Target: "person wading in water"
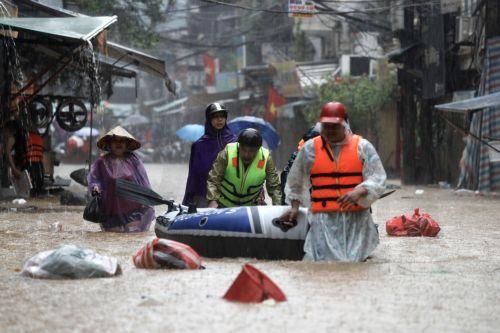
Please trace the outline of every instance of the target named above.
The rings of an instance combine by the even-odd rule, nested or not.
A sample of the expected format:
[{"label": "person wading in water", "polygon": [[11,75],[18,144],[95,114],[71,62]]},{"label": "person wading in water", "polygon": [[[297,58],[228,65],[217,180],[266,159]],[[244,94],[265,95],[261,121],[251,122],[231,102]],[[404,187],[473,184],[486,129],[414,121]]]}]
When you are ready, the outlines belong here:
[{"label": "person wading in water", "polygon": [[217,103],[213,103],[208,105],[205,111],[206,122],[205,123],[205,134],[192,145],[189,166],[189,170],[185,193],[183,201],[183,205],[194,205],[197,207],[207,207],[206,195],[207,191],[207,180],[209,172],[219,152],[224,149],[227,144],[236,141],[236,137],[228,127],[227,124],[228,111],[224,105]]},{"label": "person wading in water", "polygon": [[292,207],[280,219],[283,223],[293,225],[300,205],[310,207],[308,219],[311,224],[304,244],[305,260],[364,261],[379,244],[379,235],[370,213],[370,206],[384,193],[386,174],[381,161],[374,147],[365,139],[352,133],[349,126],[347,114],[343,105],[337,102],[331,102],[324,105],[319,120],[321,124],[321,135],[307,141],[299,151],[288,176],[285,190],[286,196]]}]

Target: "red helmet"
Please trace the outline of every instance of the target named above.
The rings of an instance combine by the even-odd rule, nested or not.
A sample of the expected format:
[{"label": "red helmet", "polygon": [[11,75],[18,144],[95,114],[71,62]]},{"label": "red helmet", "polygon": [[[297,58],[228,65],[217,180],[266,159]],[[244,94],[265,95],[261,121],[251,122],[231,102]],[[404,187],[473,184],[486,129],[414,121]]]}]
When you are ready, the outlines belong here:
[{"label": "red helmet", "polygon": [[345,108],[343,104],[338,102],[328,102],[323,106],[319,121],[322,123],[341,123],[347,120],[347,114]]}]

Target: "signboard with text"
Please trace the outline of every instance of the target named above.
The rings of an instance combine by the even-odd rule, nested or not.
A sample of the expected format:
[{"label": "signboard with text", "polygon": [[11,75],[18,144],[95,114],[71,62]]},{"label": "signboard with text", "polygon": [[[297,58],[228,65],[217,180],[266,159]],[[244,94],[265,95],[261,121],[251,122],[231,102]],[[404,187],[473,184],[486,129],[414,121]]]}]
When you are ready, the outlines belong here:
[{"label": "signboard with text", "polygon": [[239,76],[237,72],[221,72],[216,74],[215,83],[216,81],[216,92],[225,92],[232,91],[237,89],[242,85],[244,81],[243,77]]},{"label": "signboard with text", "polygon": [[308,0],[289,0],[288,9],[289,12],[292,17],[312,17],[316,10],[313,2]]}]

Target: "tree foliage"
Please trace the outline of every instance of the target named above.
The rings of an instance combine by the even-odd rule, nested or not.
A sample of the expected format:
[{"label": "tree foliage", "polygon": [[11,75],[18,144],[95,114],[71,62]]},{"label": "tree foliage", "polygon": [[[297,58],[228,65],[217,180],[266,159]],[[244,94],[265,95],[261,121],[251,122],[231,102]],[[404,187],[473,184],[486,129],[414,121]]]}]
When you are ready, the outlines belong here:
[{"label": "tree foliage", "polygon": [[294,59],[297,61],[305,61],[306,59],[306,37],[305,33],[301,28],[301,21],[299,21],[297,25],[294,33],[295,37],[294,46]]},{"label": "tree foliage", "polygon": [[82,0],[77,2],[80,10],[87,15],[96,16],[103,16],[116,15],[118,18],[118,22],[111,26],[108,37],[112,40],[126,45],[130,45],[143,48],[151,48],[157,43],[158,37],[155,31],[156,25],[164,20],[165,5],[163,0]]},{"label": "tree foliage", "polygon": [[374,80],[366,77],[358,78],[343,78],[338,82],[332,80],[322,85],[312,88],[310,92],[315,96],[311,104],[308,105],[305,110],[305,116],[311,124],[316,122],[321,111],[322,106],[329,101],[338,101],[344,104],[348,113],[350,125],[352,129],[355,133],[359,133],[371,139],[376,139],[380,130],[378,122],[379,118],[378,114],[384,110],[394,99],[394,95],[396,91],[397,83],[395,76],[392,75],[384,79]]},{"label": "tree foliage", "polygon": [[295,25],[294,38],[294,45],[293,50],[294,60],[298,62],[307,61],[312,61],[314,57],[315,53],[314,47],[306,35],[305,31],[301,29],[302,21],[301,20]]}]

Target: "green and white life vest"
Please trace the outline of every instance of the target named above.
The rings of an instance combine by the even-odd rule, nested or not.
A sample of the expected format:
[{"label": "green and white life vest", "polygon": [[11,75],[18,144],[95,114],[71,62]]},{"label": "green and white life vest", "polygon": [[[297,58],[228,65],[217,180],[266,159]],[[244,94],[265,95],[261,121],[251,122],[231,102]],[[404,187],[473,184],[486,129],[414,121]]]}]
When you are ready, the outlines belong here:
[{"label": "green and white life vest", "polygon": [[266,166],[269,155],[269,150],[262,147],[258,150],[257,154],[252,162],[245,170],[244,165],[238,153],[239,143],[231,143],[226,146],[228,157],[228,162],[223,180],[219,186],[219,190],[222,196],[219,199],[219,203],[226,207],[249,206],[254,204],[259,194],[260,190],[266,179]]}]

